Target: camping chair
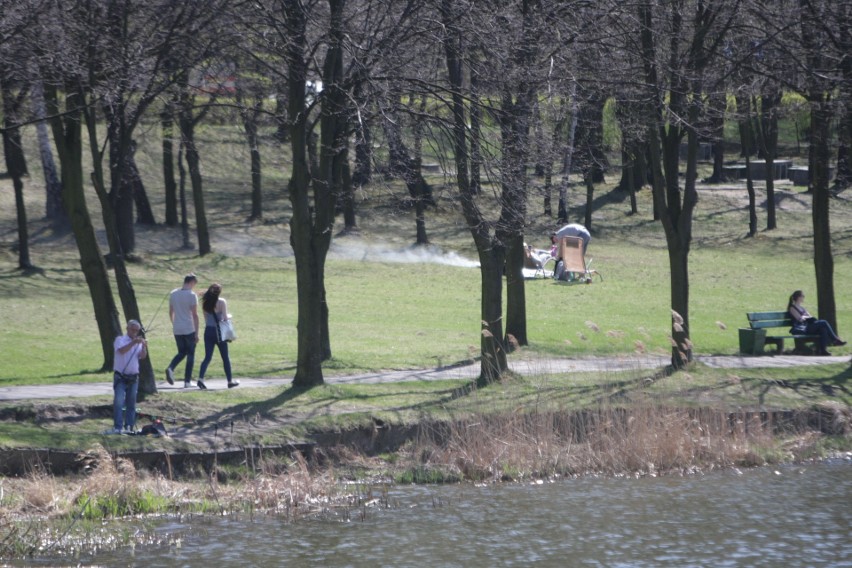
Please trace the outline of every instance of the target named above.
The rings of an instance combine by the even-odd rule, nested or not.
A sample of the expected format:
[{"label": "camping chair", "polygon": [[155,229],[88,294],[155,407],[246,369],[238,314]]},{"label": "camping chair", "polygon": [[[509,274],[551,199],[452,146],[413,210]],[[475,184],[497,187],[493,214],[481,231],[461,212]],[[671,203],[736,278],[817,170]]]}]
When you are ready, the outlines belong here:
[{"label": "camping chair", "polygon": [[591,283],[593,274],[597,274],[602,282],[602,275],[596,270],[590,268],[588,263],[585,260],[583,252],[583,240],[578,237],[565,237],[560,240],[558,249],[557,258],[563,262],[563,271],[570,273],[574,277],[570,280],[578,280],[587,283]]},{"label": "camping chair", "polygon": [[534,270],[533,279],[539,276],[544,277],[548,276],[545,266],[549,262],[556,259],[548,254],[546,259],[542,259],[540,255],[533,254],[533,247],[525,244],[524,247],[524,269]]}]

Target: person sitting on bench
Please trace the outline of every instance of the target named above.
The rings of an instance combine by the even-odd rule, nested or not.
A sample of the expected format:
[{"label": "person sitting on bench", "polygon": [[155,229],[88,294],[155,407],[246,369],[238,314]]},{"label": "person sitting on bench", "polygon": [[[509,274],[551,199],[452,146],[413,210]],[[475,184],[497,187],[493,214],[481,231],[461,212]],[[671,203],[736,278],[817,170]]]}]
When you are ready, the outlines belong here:
[{"label": "person sitting on bench", "polygon": [[790,297],[788,305],[788,311],[795,322],[789,333],[793,335],[819,335],[817,355],[829,356],[831,354],[827,350],[828,345],[839,346],[846,345],[846,342],[840,339],[836,334],[831,326],[827,321],[818,319],[810,315],[803,305],[804,293],[800,290],[796,290]]}]

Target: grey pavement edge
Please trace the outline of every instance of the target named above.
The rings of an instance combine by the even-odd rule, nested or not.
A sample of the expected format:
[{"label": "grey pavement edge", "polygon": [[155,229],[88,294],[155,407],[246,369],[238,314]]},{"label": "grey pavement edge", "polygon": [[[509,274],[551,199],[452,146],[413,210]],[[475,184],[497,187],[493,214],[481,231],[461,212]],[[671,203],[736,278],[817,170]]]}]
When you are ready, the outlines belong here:
[{"label": "grey pavement edge", "polygon": [[[617,372],[635,370],[659,369],[668,365],[670,358],[666,356],[636,355],[632,356],[567,359],[563,358],[522,359],[510,361],[509,365],[511,370],[522,375],[529,376],[578,372]],[[430,369],[389,371],[324,377],[327,384],[362,384],[430,380],[469,380],[478,376],[480,369],[479,362],[470,364]],[[849,356],[814,357],[810,356],[781,355],[777,356],[696,356],[698,361],[712,368],[778,368],[819,365],[850,362]],[[89,383],[67,383],[47,385],[0,387],[0,401],[86,397],[112,394],[112,382],[93,382]],[[289,375],[258,378],[240,378],[240,389],[262,387],[289,385],[293,379]],[[164,379],[156,385],[161,394],[198,391],[196,387],[185,389],[181,380],[172,387]],[[225,378],[206,378],[205,383],[209,391],[228,390]]]}]

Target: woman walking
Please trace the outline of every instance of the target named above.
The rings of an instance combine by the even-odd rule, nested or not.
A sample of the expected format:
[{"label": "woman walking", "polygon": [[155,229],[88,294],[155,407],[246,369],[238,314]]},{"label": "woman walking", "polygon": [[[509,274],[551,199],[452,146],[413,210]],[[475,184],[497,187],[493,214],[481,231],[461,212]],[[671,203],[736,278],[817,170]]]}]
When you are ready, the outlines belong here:
[{"label": "woman walking", "polygon": [[219,322],[227,320],[229,316],[225,299],[220,297],[222,286],[217,283],[213,283],[202,296],[202,305],[205,322],[204,340],[205,350],[205,357],[201,364],[197,383],[199,388],[203,390],[207,389],[204,379],[207,368],[212,359],[214,347],[218,347],[222,359],[224,370],[227,380],[228,388],[239,386],[239,381],[233,380],[228,348],[228,342],[220,340],[219,331]]}]

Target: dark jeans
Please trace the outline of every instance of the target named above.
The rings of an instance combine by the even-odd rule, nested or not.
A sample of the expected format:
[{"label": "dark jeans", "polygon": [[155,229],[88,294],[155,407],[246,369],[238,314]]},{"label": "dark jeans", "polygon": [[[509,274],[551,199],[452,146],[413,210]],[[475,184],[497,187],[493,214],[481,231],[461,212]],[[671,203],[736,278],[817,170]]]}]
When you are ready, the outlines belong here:
[{"label": "dark jeans", "polygon": [[214,347],[218,346],[219,352],[223,362],[224,371],[228,382],[232,382],[232,374],[228,348],[228,343],[223,341],[219,341],[218,330],[216,326],[206,326],[204,334],[205,354],[204,360],[201,364],[199,374],[199,379],[204,379],[207,368],[213,357]]},{"label": "dark jeans", "polygon": [[195,333],[183,335],[174,335],[178,351],[177,355],[173,358],[168,367],[175,371],[176,366],[186,357],[186,364],[184,376],[184,381],[187,382],[191,381],[194,362],[196,344],[195,339]]},{"label": "dark jeans", "polygon": [[806,335],[819,335],[818,346],[820,352],[825,352],[830,344],[839,339],[833,330],[830,324],[825,320],[815,320],[808,323],[806,330]]},{"label": "dark jeans", "polygon": [[136,404],[138,389],[138,374],[130,375],[124,375],[116,371],[114,374],[114,406],[113,410],[114,428],[118,430],[125,426],[131,429],[135,428],[136,410]]}]

